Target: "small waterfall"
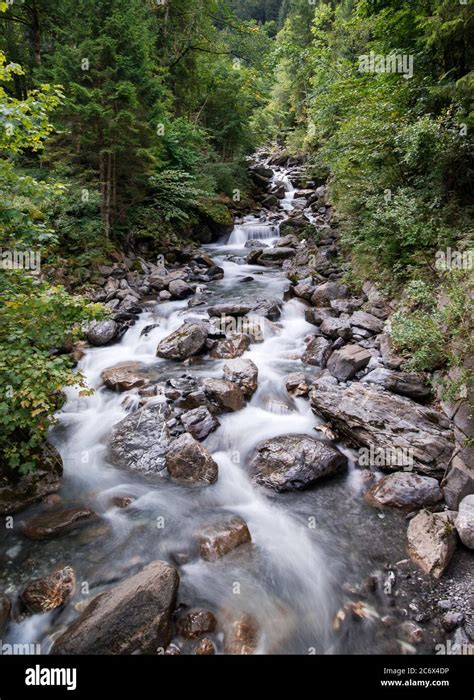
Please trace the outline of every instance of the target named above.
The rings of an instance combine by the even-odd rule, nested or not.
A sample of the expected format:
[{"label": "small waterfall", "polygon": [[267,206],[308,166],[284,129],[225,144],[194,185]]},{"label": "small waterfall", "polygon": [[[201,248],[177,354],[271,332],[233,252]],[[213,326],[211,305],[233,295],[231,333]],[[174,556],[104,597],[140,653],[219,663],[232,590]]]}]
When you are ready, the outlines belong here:
[{"label": "small waterfall", "polygon": [[260,240],[260,241],[277,238],[279,237],[279,224],[246,223],[247,224],[236,225],[228,240],[228,244],[233,245],[242,245],[251,240]]}]

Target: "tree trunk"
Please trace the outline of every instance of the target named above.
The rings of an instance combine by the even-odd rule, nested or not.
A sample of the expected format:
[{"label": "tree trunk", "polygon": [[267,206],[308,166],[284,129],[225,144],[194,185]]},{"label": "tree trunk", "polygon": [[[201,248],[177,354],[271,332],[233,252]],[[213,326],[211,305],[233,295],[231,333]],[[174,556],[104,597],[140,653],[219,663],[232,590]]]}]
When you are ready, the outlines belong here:
[{"label": "tree trunk", "polygon": [[32,21],[31,23],[32,39],[34,58],[34,62],[36,66],[40,66],[42,61],[41,56],[41,30],[38,12],[36,7],[36,3],[34,3],[32,9]]}]

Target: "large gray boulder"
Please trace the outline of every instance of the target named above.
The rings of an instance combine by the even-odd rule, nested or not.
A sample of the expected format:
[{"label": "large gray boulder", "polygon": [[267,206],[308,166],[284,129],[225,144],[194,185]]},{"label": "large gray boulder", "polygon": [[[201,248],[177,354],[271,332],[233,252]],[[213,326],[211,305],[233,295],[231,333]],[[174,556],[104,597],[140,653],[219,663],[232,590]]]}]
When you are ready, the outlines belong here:
[{"label": "large gray boulder", "polygon": [[[332,424],[339,434],[356,446],[377,450],[384,450],[388,454],[409,454],[412,458],[414,470],[429,476],[442,476],[450,460],[453,447],[452,436],[449,421],[433,409],[416,403],[407,398],[386,392],[376,387],[358,382],[346,387],[331,384],[322,378],[318,378],[310,395],[313,410]],[[383,468],[399,471],[399,460],[395,459],[392,464],[389,458]]]},{"label": "large gray boulder", "polygon": [[52,650],[52,654],[95,655],[110,655],[155,654],[161,649],[165,649],[171,640],[171,618],[175,607],[179,578],[177,571],[163,561],[155,561],[148,565],[139,573],[106,592],[99,595],[91,602],[80,616],[56,641]]},{"label": "large gray boulder", "polygon": [[324,368],[331,353],[332,343],[322,336],[313,336],[306,345],[306,349],[302,357],[302,361],[307,364]]},{"label": "large gray boulder", "polygon": [[155,475],[165,468],[165,457],[171,441],[166,422],[171,416],[169,409],[166,405],[161,403],[149,406],[130,414],[114,426],[108,440],[108,458],[115,465],[146,476]]},{"label": "large gray boulder", "polygon": [[437,480],[433,478],[419,475],[408,472],[396,472],[383,478],[367,492],[366,498],[369,503],[377,507],[389,506],[404,509],[413,509],[435,504],[442,499],[442,494]]},{"label": "large gray boulder", "polygon": [[348,287],[338,282],[329,281],[317,286],[311,298],[311,303],[315,306],[329,306],[331,301],[335,299],[340,299],[346,297],[348,293]]},{"label": "large gray boulder", "polygon": [[87,338],[90,343],[95,346],[102,346],[108,344],[117,336],[119,328],[118,324],[112,320],[101,321],[92,323],[87,332]]},{"label": "large gray boulder", "polygon": [[355,327],[362,328],[374,334],[382,331],[384,324],[382,320],[371,314],[363,311],[355,311],[349,319],[348,321],[350,325]]},{"label": "large gray boulder", "polygon": [[410,521],[407,534],[408,544],[408,552],[412,560],[427,574],[439,579],[446,569],[454,553],[456,546],[456,532],[454,524],[455,513],[448,511],[440,513],[431,513],[427,511],[422,511]]},{"label": "large gray boulder", "polygon": [[376,384],[391,392],[405,396],[421,402],[429,400],[431,396],[431,389],[425,384],[424,380],[414,373],[401,372],[383,368],[376,368],[362,378],[361,382]]},{"label": "large gray boulder", "polygon": [[333,352],[327,364],[328,371],[340,381],[346,381],[354,377],[357,372],[367,366],[370,360],[371,356],[370,352],[366,349],[356,344],[351,344]]},{"label": "large gray boulder", "polygon": [[206,448],[189,433],[184,433],[171,444],[166,456],[166,467],[170,475],[174,480],[185,484],[198,485],[210,485],[216,482],[218,477],[218,466]]},{"label": "large gray boulder", "polygon": [[256,449],[256,454],[250,462],[250,470],[256,482],[277,491],[288,491],[304,489],[312,485],[321,478],[332,475],[346,468],[348,461],[346,457],[334,447],[309,435],[300,434],[282,436],[264,441]]},{"label": "large gray boulder", "polygon": [[194,294],[194,291],[187,282],[181,279],[178,279],[170,281],[168,289],[170,294],[173,299],[183,299],[188,297]]},{"label": "large gray boulder", "polygon": [[166,359],[181,361],[197,354],[204,349],[208,334],[208,330],[205,324],[198,322],[185,322],[182,326],[161,341],[158,346],[157,351],[157,356]]}]

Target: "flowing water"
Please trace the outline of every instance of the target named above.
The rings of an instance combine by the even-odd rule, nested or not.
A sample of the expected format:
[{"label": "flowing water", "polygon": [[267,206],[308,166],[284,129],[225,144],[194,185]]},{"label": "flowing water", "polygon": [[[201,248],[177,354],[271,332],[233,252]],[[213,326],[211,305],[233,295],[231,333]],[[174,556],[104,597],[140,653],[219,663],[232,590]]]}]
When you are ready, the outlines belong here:
[{"label": "flowing water", "polygon": [[[38,505],[16,517],[15,529],[1,541],[0,590],[18,592],[25,583],[60,565],[73,565],[78,577],[78,589],[72,601],[62,610],[40,615],[24,616],[18,605],[7,641],[13,643],[41,643],[44,652],[49,650],[55,634],[76,617],[92,596],[137,571],[151,560],[164,559],[178,564],[181,578],[179,602],[186,605],[202,605],[214,611],[242,611],[256,616],[261,632],[258,653],[379,653],[392,634],[379,623],[387,602],[381,595],[370,600],[365,622],[347,622],[342,632],[334,630],[333,621],[339,608],[353,598],[346,592],[347,584],[359,583],[386,564],[403,558],[404,520],[392,514],[382,516],[365,504],[361,496],[362,484],[349,449],[339,446],[351,458],[348,472],[305,492],[276,494],[253,484],[245,467],[254,448],[261,440],[289,433],[313,434],[319,422],[305,399],[288,397],[284,380],[291,371],[305,370],[310,378],[317,368],[304,367],[301,361],[305,338],[315,331],[305,320],[303,302],[294,299],[284,304],[281,320],[277,324],[264,321],[264,342],[253,344],[243,357],[251,359],[259,369],[259,388],[244,410],[220,417],[220,427],[203,442],[219,465],[218,483],[203,489],[187,488],[164,479],[152,483],[112,466],[107,460],[106,441],[113,425],[139,406],[136,390],[119,395],[101,386],[100,371],[119,362],[134,360],[147,364],[152,377],[221,376],[224,361],[202,359],[189,367],[159,359],[155,355],[158,342],[190,317],[207,318],[206,307],[188,308],[186,300],[152,304],[116,346],[91,349],[79,365],[95,394],[83,398],[72,388],[51,437],[64,459],[65,471],[61,495],[66,505],[90,505],[101,517],[101,521],[68,536],[44,542],[30,542],[19,534],[20,522],[41,509]],[[287,282],[281,270],[245,265],[245,241],[259,239],[271,245],[278,236],[278,226],[250,217],[235,228],[228,241],[206,247],[225,272],[225,279],[208,285],[208,305],[233,300],[281,299]],[[190,544],[200,527],[233,512],[248,522],[252,543],[213,563],[192,556]],[[136,500],[125,510],[113,506],[110,499],[117,495],[130,495]],[[281,208],[291,209],[294,190],[287,177],[288,191]],[[143,337],[141,331],[154,322],[160,325]]]}]

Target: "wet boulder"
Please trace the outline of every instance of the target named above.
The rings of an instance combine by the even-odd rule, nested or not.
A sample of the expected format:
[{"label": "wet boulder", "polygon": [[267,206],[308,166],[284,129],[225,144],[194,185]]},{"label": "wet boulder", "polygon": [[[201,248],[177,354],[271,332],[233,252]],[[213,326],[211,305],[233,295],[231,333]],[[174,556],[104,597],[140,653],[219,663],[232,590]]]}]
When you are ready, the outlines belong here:
[{"label": "wet boulder", "polygon": [[254,480],[261,485],[280,492],[305,489],[311,486],[321,478],[333,475],[347,468],[348,460],[341,452],[329,444],[308,435],[300,435],[289,435],[272,438],[261,443],[257,446],[255,455],[250,463],[249,468]]},{"label": "wet boulder", "polygon": [[132,389],[142,387],[147,383],[147,379],[142,372],[146,365],[140,362],[123,362],[115,365],[102,371],[101,378],[106,387],[114,391],[121,392],[132,390]]},{"label": "wet boulder", "polygon": [[115,339],[119,331],[119,326],[114,320],[106,320],[92,323],[87,332],[87,338],[91,345],[98,346],[106,345]]},{"label": "wet boulder", "polygon": [[87,507],[77,507],[61,511],[47,512],[34,517],[27,521],[23,527],[22,533],[28,538],[34,540],[43,540],[61,536],[79,528],[95,520],[97,517],[93,510]]},{"label": "wet boulder", "polygon": [[42,613],[62,607],[74,593],[76,585],[76,579],[74,570],[69,566],[67,566],[43,577],[30,582],[24,589],[21,595],[21,599],[30,612],[35,613]]},{"label": "wet boulder", "polygon": [[441,577],[449,564],[456,548],[456,531],[454,525],[455,513],[448,511],[440,513],[431,513],[425,510],[417,514],[410,522],[407,533],[408,545],[408,552],[412,560],[427,574],[437,578]]},{"label": "wet boulder", "polygon": [[295,249],[288,247],[282,247],[278,248],[269,248],[262,251],[257,260],[257,264],[262,265],[267,267],[275,265],[281,265],[285,259],[287,260],[295,255]]},{"label": "wet boulder", "polygon": [[157,351],[157,356],[166,359],[180,361],[184,360],[201,352],[204,348],[207,340],[208,330],[205,324],[198,322],[185,322],[182,326],[161,341],[158,346]]},{"label": "wet boulder", "polygon": [[408,472],[396,472],[383,478],[366,493],[366,500],[372,505],[378,507],[393,507],[410,510],[436,504],[442,499],[442,494],[437,480],[431,477],[422,476]]},{"label": "wet boulder", "polygon": [[254,362],[248,359],[235,359],[226,363],[224,367],[224,379],[239,386],[245,398],[248,400],[253,396],[258,386],[258,369]]},{"label": "wet boulder", "polygon": [[210,454],[208,450],[189,433],[184,433],[171,444],[167,453],[165,463],[169,474],[174,480],[185,484],[198,485],[210,485],[216,482],[218,477],[218,466]]},{"label": "wet boulder", "polygon": [[203,390],[210,404],[210,409],[213,413],[217,413],[237,411],[241,409],[245,406],[245,400],[244,395],[240,386],[233,382],[223,379],[205,378],[202,383]]},{"label": "wet boulder", "polygon": [[217,621],[213,613],[207,610],[199,608],[195,608],[190,610],[179,616],[176,624],[178,635],[186,639],[193,640],[198,639],[206,634],[214,632],[217,626]]},{"label": "wet boulder", "polygon": [[232,516],[202,529],[198,535],[198,547],[200,556],[207,561],[214,561],[226,555],[238,547],[251,542],[251,536],[246,522],[241,518],[237,516]]},{"label": "wet boulder", "polygon": [[80,616],[56,641],[52,650],[52,654],[95,655],[111,655],[156,654],[159,649],[166,649],[171,639],[171,618],[175,607],[179,578],[177,571],[163,561],[155,561],[148,565],[139,573],[98,596],[91,602]]},{"label": "wet boulder", "polygon": [[431,398],[431,389],[425,383],[422,378],[413,373],[399,372],[384,368],[378,368],[373,370],[363,377],[361,381],[365,383],[377,384],[388,391],[408,397],[416,401],[424,402]]},{"label": "wet boulder", "polygon": [[279,301],[273,300],[259,300],[249,313],[251,315],[261,316],[271,321],[278,321],[281,315],[281,305]]},{"label": "wet boulder", "polygon": [[330,423],[336,431],[354,445],[385,452],[389,457],[382,468],[393,471],[399,471],[399,458],[391,460],[390,455],[410,454],[414,471],[430,476],[439,477],[443,475],[451,457],[454,446],[449,421],[432,409],[414,402],[407,398],[386,392],[378,387],[357,382],[348,387],[331,384],[323,377],[317,379],[310,394],[310,400],[314,411]]},{"label": "wet boulder", "polygon": [[195,655],[215,655],[216,651],[214,644],[211,639],[207,638],[203,638],[196,647],[194,651]]},{"label": "wet boulder", "polygon": [[185,430],[193,436],[197,440],[203,440],[220,425],[218,419],[213,415],[209,411],[206,406],[200,406],[200,407],[193,409],[182,414],[180,418]]},{"label": "wet boulder", "polygon": [[246,315],[250,311],[252,307],[250,304],[243,302],[237,302],[233,303],[224,303],[212,306],[208,308],[208,313],[210,317],[225,317],[229,316],[238,317]]},{"label": "wet boulder", "polygon": [[333,309],[326,307],[315,308],[313,307],[309,307],[305,309],[305,320],[309,323],[316,325],[321,325],[324,321],[328,319],[335,318],[335,313]]},{"label": "wet boulder", "polygon": [[148,476],[158,474],[165,466],[165,457],[171,441],[171,437],[165,423],[170,419],[171,414],[166,404],[158,403],[134,412],[128,415],[114,426],[107,442],[108,446],[108,459],[116,466],[127,469],[132,472]]},{"label": "wet boulder", "polygon": [[468,549],[474,549],[474,495],[468,495],[460,502],[458,514],[455,523],[457,531],[462,542]]},{"label": "wet boulder", "polygon": [[233,334],[228,338],[218,342],[216,346],[210,351],[210,356],[215,359],[231,359],[239,357],[245,352],[247,351],[251,343],[251,339],[249,335],[245,334]]},{"label": "wet boulder", "polygon": [[327,363],[327,367],[330,373],[340,381],[344,382],[354,377],[357,372],[367,366],[371,358],[370,352],[366,349],[356,344],[351,344],[333,352]]}]

